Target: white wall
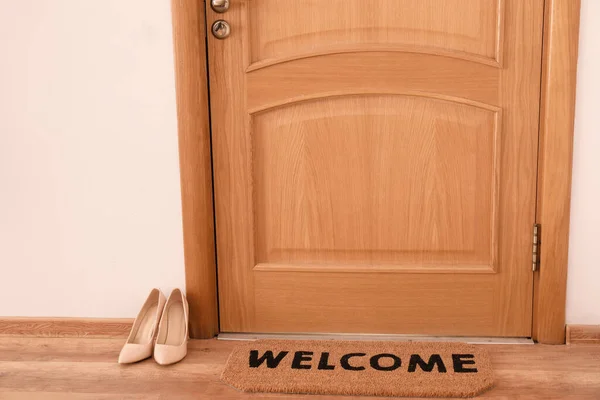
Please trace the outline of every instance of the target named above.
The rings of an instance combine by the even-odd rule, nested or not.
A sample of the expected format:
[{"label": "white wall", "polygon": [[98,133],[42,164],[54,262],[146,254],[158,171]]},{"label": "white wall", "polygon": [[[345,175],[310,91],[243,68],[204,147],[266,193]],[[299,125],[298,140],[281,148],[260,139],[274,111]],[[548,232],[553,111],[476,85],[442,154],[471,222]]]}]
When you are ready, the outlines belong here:
[{"label": "white wall", "polygon": [[169,0],[0,0],[0,316],[52,316],[133,317],[151,288],[157,286],[165,290],[184,285],[171,24]]},{"label": "white wall", "polygon": [[[184,284],[170,16],[168,0],[0,0],[0,315],[47,316],[133,317],[147,292],[154,285],[166,290]],[[570,264],[568,283],[567,320],[571,323],[600,323],[600,262],[597,253],[600,234],[600,98],[600,48],[594,39],[600,37],[600,1],[583,0],[574,164]]]},{"label": "white wall", "polygon": [[600,0],[582,0],[578,78],[578,86],[575,130],[570,243],[567,300],[567,323],[600,324],[600,148],[600,46],[597,41],[600,36]]}]

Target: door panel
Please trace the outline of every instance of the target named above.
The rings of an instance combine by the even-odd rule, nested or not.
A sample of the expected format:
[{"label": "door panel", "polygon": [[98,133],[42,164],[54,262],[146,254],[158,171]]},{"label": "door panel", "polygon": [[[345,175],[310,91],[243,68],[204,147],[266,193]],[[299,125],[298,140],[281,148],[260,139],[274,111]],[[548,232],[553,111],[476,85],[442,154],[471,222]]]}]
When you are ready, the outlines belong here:
[{"label": "door panel", "polygon": [[369,333],[441,335],[445,336],[486,335],[497,325],[497,317],[494,313],[497,306],[493,301],[481,301],[489,298],[489,293],[497,290],[492,274],[435,274],[401,273],[393,271],[331,273],[318,269],[301,272],[259,267],[255,269],[256,325],[263,332]]},{"label": "door panel", "polygon": [[246,90],[253,95],[246,98],[249,113],[253,113],[276,106],[308,99],[337,95],[374,93],[379,94],[390,94],[427,93],[431,95],[456,97],[468,101],[480,102],[484,105],[501,106],[500,83],[501,70],[484,64],[454,58],[414,53],[357,51],[356,53],[338,54],[328,54],[282,63],[251,71],[246,74]]},{"label": "door panel", "polygon": [[250,28],[251,68],[284,60],[326,52],[381,48],[422,52],[445,53],[461,58],[473,58],[490,63],[498,62],[500,58],[498,51],[502,31],[500,27],[503,14],[503,0],[420,0],[328,0],[306,0],[291,6],[289,1],[273,0],[254,0],[249,2],[248,19],[247,24]]},{"label": "door panel", "polygon": [[221,330],[225,332],[342,332],[514,336],[531,335],[532,274],[530,266],[531,232],[534,216],[543,0],[334,0],[330,1],[232,0],[229,11],[219,15],[207,7],[208,24],[222,18],[231,24],[231,37],[217,41],[209,32],[209,53]]},{"label": "door panel", "polygon": [[470,104],[421,96],[385,95],[331,96],[306,102],[298,102],[253,115],[252,133],[256,262],[260,265],[273,263],[282,264],[279,268],[301,270],[306,263],[339,270],[359,266],[369,269],[393,269],[477,271],[494,271],[496,254],[496,187],[497,110],[478,107]]}]

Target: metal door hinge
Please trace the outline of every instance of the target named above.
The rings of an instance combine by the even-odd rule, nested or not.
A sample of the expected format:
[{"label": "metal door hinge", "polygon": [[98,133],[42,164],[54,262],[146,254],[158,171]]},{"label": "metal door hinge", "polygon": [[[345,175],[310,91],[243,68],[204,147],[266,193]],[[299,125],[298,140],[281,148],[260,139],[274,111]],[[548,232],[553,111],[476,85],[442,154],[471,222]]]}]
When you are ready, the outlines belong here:
[{"label": "metal door hinge", "polygon": [[540,248],[541,240],[540,242],[541,234],[541,228],[540,224],[534,224],[533,229],[533,236],[532,259],[532,267],[533,273],[539,269],[540,261]]}]

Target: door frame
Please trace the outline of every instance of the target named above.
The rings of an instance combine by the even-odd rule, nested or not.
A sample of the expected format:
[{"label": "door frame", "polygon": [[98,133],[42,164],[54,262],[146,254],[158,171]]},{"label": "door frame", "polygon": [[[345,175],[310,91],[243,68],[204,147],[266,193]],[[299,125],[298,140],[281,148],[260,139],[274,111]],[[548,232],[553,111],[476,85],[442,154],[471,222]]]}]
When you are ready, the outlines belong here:
[{"label": "door frame", "polygon": [[[534,276],[532,336],[534,340],[546,344],[565,344],[565,330],[566,282],[568,258],[571,182],[580,9],[580,0],[545,0],[543,42],[536,223],[541,225],[541,264]],[[190,335],[194,338],[212,338],[219,332],[213,188],[209,103],[207,75],[205,0],[171,0],[174,47],[181,190],[186,284],[186,290],[190,308]]]}]

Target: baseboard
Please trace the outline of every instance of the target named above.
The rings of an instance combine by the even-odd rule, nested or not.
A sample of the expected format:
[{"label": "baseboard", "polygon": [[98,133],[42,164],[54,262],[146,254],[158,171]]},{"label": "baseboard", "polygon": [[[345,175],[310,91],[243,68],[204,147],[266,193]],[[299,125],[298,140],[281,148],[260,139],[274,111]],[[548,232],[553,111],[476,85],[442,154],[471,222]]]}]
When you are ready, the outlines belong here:
[{"label": "baseboard", "polygon": [[107,338],[126,338],[128,335],[134,320],[131,319],[67,318],[0,317],[0,337],[55,337],[59,338],[68,337]]},{"label": "baseboard", "polygon": [[567,325],[566,332],[566,344],[600,344],[600,325]]}]

